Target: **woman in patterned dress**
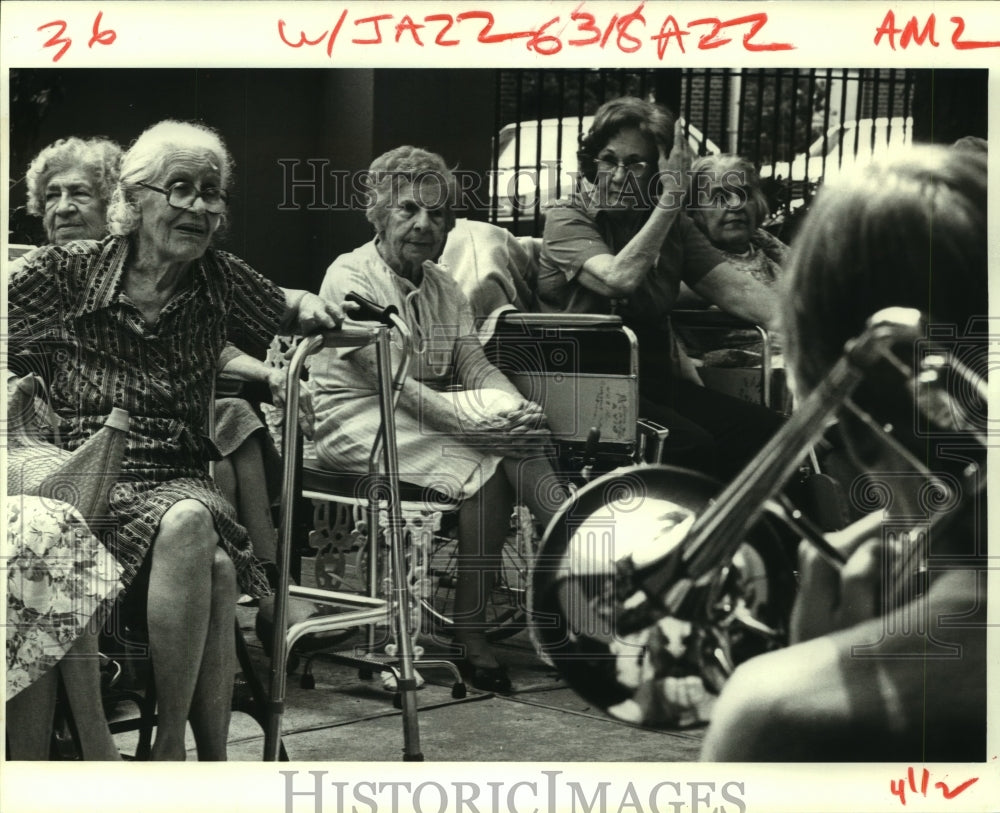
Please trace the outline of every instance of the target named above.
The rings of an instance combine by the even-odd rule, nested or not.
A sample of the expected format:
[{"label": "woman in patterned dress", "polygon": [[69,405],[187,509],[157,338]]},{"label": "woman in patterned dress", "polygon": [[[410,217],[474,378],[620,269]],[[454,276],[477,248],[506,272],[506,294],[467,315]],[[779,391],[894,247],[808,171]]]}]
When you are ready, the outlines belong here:
[{"label": "woman in patterned dress", "polygon": [[[455,599],[456,640],[464,646],[463,672],[476,687],[494,691],[510,690],[510,680],[490,649],[481,628],[484,612],[482,584],[496,569],[496,561],[507,534],[515,492],[540,522],[547,523],[565,496],[553,473],[544,448],[550,437],[539,405],[526,400],[501,372],[488,363],[476,336],[470,303],[449,271],[437,263],[454,220],[455,178],[441,156],[405,145],[376,158],[369,169],[372,185],[367,216],[377,232],[374,240],[336,259],[328,269],[319,294],[328,302],[339,302],[351,290],[382,305],[395,305],[418,338],[418,349],[403,387],[396,416],[396,432],[402,480],[435,489],[462,501],[459,516],[459,573]],[[338,470],[367,471],[368,456],[380,421],[374,348],[317,353],[310,370],[314,402],[316,451],[322,465]],[[461,393],[443,392],[455,379],[464,387]]]},{"label": "woman in patterned dress", "polygon": [[126,615],[147,628],[159,703],[159,717],[153,759],[185,759],[185,723],[190,720],[200,759],[225,759],[235,658],[233,635],[237,590],[259,597],[270,592],[264,573],[232,508],[208,476],[207,465],[218,453],[203,433],[220,356],[227,342],[258,356],[282,324],[297,322],[299,331],[336,327],[343,318],[342,308],[306,292],[279,288],[233,255],[209,247],[225,216],[233,159],[217,134],[203,125],[165,120],[146,130],[125,154],[108,214],[111,236],[100,242],[75,242],[41,249],[11,275],[9,287],[10,366],[19,372],[36,371],[49,385],[63,446],[73,451],[98,430],[113,407],[126,408],[131,418],[122,476],[109,499],[118,527],[113,552],[123,570]]},{"label": "woman in patterned dress", "polygon": [[[122,150],[116,143],[104,138],[83,139],[72,137],[58,140],[42,149],[31,162],[26,175],[28,213],[40,217],[49,244],[60,245],[79,239],[100,240],[108,234],[107,217],[108,206],[119,175]],[[270,509],[280,480],[280,460],[269,434],[252,406],[244,398],[216,398],[214,440],[223,458],[216,463],[214,477],[220,488],[236,508],[240,524],[247,528],[256,558],[273,565],[276,535]],[[275,399],[283,398],[284,378],[280,371],[230,345],[223,352],[220,366],[226,376],[267,383]],[[15,268],[27,261],[20,258]]]}]

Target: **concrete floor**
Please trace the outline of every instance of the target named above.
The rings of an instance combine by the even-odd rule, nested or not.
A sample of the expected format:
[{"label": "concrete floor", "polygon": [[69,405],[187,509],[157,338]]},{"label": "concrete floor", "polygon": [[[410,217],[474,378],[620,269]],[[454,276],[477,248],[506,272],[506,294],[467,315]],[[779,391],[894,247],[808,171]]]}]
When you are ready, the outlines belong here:
[{"label": "concrete floor", "polygon": [[[451,697],[452,675],[445,669],[422,669],[427,684],[417,692],[419,745],[425,761],[492,762],[571,762],[575,761],[676,762],[697,760],[703,730],[652,731],[617,722],[578,697],[553,670],[538,659],[526,632],[495,644],[498,658],[507,666],[515,689],[509,696],[487,693],[470,688],[466,698],[457,701]],[[393,695],[384,689],[377,674],[373,680],[362,680],[355,668],[318,659],[314,663],[315,688],[305,689],[300,684],[302,665],[287,679],[286,710],[282,719],[283,743],[292,761],[395,761],[404,758],[403,714],[393,706]],[[260,761],[263,756],[263,730],[248,714],[234,713],[229,737],[229,758],[234,761]],[[238,616],[260,676],[266,679],[269,663],[253,631],[254,609],[239,607]],[[122,752],[134,751],[135,733],[125,733],[117,736]],[[341,644],[346,648],[362,640],[361,633]],[[431,644],[427,644],[429,657],[437,656]],[[188,759],[196,759],[192,740]]]}]

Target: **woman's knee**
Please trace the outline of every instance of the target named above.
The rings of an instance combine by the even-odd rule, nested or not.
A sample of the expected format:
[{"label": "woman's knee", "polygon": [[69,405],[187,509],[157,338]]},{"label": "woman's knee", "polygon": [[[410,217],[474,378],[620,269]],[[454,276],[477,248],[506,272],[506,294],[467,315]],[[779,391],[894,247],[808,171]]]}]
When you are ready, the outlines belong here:
[{"label": "woman's knee", "polygon": [[212,568],[213,578],[213,583],[216,590],[230,590],[235,593],[237,585],[236,572],[235,567],[229,555],[221,548],[217,546],[215,549]]},{"label": "woman's knee", "polygon": [[209,556],[216,548],[219,538],[214,526],[214,519],[210,510],[200,501],[189,499],[176,502],[162,517],[156,543],[161,551],[164,547],[183,548],[190,552],[197,551]]}]

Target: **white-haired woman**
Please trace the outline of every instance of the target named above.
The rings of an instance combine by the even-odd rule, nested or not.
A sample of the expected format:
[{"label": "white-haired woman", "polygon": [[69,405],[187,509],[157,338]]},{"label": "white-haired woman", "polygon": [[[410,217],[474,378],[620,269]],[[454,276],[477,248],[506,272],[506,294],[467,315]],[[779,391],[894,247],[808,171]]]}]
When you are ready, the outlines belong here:
[{"label": "white-haired woman", "polygon": [[121,479],[109,497],[118,532],[113,551],[123,569],[126,615],[147,628],[158,695],[159,717],[153,759],[185,759],[185,723],[191,721],[200,759],[225,759],[234,666],[233,634],[237,590],[260,597],[270,592],[265,576],[230,505],[207,476],[207,463],[217,453],[203,435],[220,355],[227,342],[257,354],[284,322],[296,321],[302,331],[334,327],[344,318],[341,308],[306,292],[281,289],[234,256],[210,247],[226,215],[233,160],[220,137],[204,125],[167,120],[147,129],[126,152],[108,213],[111,236],[100,242],[78,242],[41,249],[11,275],[9,287],[10,366],[19,372],[37,371],[49,384],[63,445],[74,450],[96,431],[114,406],[126,409],[132,416]]},{"label": "white-haired woman", "polygon": [[45,148],[33,159],[26,176],[28,212],[42,218],[47,240],[51,243],[64,243],[78,239],[102,239],[106,234],[106,208],[117,181],[122,151],[118,145],[105,138],[82,139],[77,137],[57,140]]},{"label": "white-haired woman", "polygon": [[[790,247],[761,227],[768,214],[768,204],[760,185],[759,177],[751,161],[736,154],[712,154],[695,159],[692,164],[687,209],[690,218],[712,245],[735,271],[746,275],[761,284],[763,292],[770,290],[774,304],[778,302],[777,283],[787,262]],[[756,331],[733,329],[690,329],[674,325],[690,356],[703,359],[707,367],[718,361],[729,365],[733,350],[760,352],[760,341]],[[677,305],[682,308],[707,308],[712,304],[682,283]]]},{"label": "white-haired woman", "polygon": [[[400,146],[375,159],[369,169],[371,185],[367,217],[376,231],[375,239],[338,258],[328,268],[320,293],[327,302],[338,302],[351,290],[379,304],[396,306],[418,336],[420,346],[402,390],[395,424],[403,480],[444,491],[462,500],[459,516],[458,581],[455,598],[456,640],[465,647],[460,666],[474,686],[494,691],[509,691],[510,679],[495,657],[481,629],[485,611],[483,583],[489,584],[508,529],[515,492],[540,522],[547,523],[564,498],[543,447],[550,441],[539,405],[525,400],[501,372],[488,363],[475,333],[471,305],[450,273],[437,263],[454,222],[455,177],[441,156],[410,146]],[[365,471],[379,419],[374,348],[363,348],[354,352],[320,353],[309,372],[314,385],[317,454],[324,465],[340,470]],[[465,391],[457,399],[442,391],[457,380]],[[529,443],[517,453],[513,447],[518,438]]]}]

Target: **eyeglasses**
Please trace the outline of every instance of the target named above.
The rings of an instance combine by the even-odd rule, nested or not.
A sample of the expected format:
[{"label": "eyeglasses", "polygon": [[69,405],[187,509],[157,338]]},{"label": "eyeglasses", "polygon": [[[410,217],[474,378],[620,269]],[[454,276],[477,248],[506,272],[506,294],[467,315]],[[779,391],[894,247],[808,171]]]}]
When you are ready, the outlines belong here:
[{"label": "eyeglasses", "polygon": [[228,194],[223,190],[216,187],[206,187],[200,190],[190,183],[182,181],[171,184],[169,188],[165,189],[140,181],[137,185],[165,195],[169,206],[179,209],[190,209],[199,197],[203,200],[205,211],[211,214],[221,214],[225,209],[228,202]]},{"label": "eyeglasses", "polygon": [[627,174],[640,175],[644,173],[649,166],[651,162],[647,161],[636,161],[626,162],[620,161],[610,156],[599,156],[596,160],[597,167],[600,171],[613,174],[620,168],[624,169]]}]

